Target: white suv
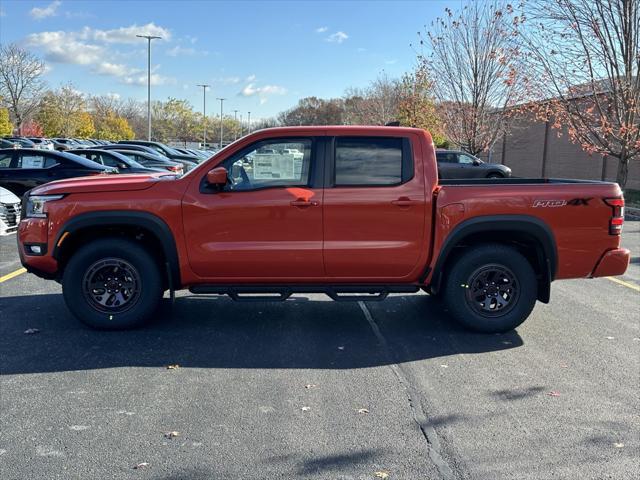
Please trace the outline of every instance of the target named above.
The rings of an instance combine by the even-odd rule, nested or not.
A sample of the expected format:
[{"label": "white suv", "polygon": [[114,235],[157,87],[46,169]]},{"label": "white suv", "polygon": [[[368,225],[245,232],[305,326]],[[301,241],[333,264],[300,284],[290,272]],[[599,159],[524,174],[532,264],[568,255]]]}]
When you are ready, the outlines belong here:
[{"label": "white suv", "polygon": [[17,231],[17,228],[20,221],[21,207],[21,202],[19,198],[10,191],[0,186],[0,235],[6,235]]}]

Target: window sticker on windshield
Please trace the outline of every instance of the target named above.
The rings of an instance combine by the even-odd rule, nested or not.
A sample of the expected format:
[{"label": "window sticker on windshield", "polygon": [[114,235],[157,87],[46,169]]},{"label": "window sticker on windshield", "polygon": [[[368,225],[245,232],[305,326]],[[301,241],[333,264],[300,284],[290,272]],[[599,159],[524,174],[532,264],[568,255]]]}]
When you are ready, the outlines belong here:
[{"label": "window sticker on windshield", "polygon": [[299,180],[301,176],[302,162],[302,158],[297,158],[292,154],[272,154],[255,154],[253,161],[253,179],[260,180],[278,179],[281,180]]}]

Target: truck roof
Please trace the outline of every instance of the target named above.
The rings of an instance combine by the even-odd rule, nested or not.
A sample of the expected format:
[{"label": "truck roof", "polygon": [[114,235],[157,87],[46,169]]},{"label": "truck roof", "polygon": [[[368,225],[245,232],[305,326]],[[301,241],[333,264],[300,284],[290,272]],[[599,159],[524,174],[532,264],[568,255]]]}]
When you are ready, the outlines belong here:
[{"label": "truck roof", "polygon": [[325,126],[296,126],[276,127],[259,130],[261,132],[276,132],[282,134],[296,134],[312,132],[325,132],[328,134],[338,133],[342,135],[351,133],[356,134],[360,134],[365,133],[373,135],[378,134],[395,134],[400,135],[414,133],[418,133],[422,134],[429,133],[422,129],[409,127],[354,125],[329,125]]}]

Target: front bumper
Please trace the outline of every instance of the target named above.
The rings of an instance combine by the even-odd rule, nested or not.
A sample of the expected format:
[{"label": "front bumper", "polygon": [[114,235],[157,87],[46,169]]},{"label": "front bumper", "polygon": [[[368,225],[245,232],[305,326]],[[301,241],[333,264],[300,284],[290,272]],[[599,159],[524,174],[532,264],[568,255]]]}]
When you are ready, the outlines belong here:
[{"label": "front bumper", "polygon": [[596,277],[615,276],[624,274],[628,267],[630,260],[630,250],[623,248],[617,248],[606,252],[602,257],[596,266],[591,276]]},{"label": "front bumper", "polygon": [[[57,277],[58,267],[58,262],[51,255],[52,250],[48,244],[49,237],[48,232],[48,223],[47,219],[33,218],[28,218],[21,220],[18,228],[17,243],[21,263],[27,271],[43,278],[50,279]],[[24,247],[31,245],[40,245],[40,254],[33,254]]]}]

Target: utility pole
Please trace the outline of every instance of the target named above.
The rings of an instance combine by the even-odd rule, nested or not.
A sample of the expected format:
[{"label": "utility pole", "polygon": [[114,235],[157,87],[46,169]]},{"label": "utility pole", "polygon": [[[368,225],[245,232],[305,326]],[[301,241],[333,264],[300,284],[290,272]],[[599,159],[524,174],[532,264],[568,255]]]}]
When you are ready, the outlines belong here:
[{"label": "utility pole", "polygon": [[210,85],[206,84],[199,84],[198,87],[202,87],[203,89],[203,142],[203,146],[202,148],[206,150],[207,149],[206,144],[206,119],[207,121],[206,113],[206,89],[210,87]]},{"label": "utility pole", "polygon": [[148,93],[147,112],[148,134],[148,140],[151,141],[151,116],[150,93],[151,71],[151,41],[155,39],[159,39],[163,38],[159,36],[143,35],[136,35],[136,37],[142,38],[146,38],[148,41]]},{"label": "utility pole", "polygon": [[[238,110],[234,110],[234,121],[237,127],[237,116]],[[234,140],[237,140],[238,137],[237,128],[235,132],[235,136]]]},{"label": "utility pole", "polygon": [[222,147],[223,139],[223,102],[227,99],[225,98],[218,98],[216,99],[220,101],[220,143],[219,148],[224,148]]},{"label": "utility pole", "polygon": [[251,113],[249,110],[248,115],[248,134],[252,133],[251,132]]}]

